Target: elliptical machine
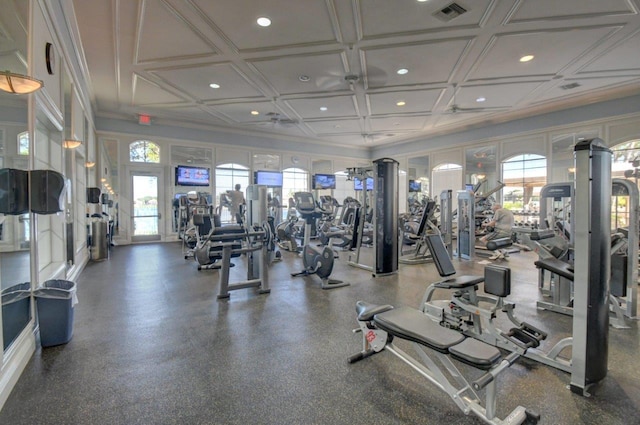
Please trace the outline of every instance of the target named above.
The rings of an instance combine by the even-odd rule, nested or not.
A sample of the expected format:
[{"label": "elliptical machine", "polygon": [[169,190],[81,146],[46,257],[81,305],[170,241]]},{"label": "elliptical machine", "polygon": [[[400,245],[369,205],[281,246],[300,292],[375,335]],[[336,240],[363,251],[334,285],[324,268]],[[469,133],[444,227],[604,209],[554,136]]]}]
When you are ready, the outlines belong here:
[{"label": "elliptical machine", "polygon": [[328,246],[320,247],[311,246],[310,239],[313,225],[316,219],[322,216],[324,211],[317,207],[312,193],[308,192],[296,192],[294,196],[296,203],[296,208],[301,217],[305,220],[304,237],[304,241],[302,253],[304,270],[300,272],[291,274],[291,276],[306,276],[314,274],[318,275],[322,280],[322,289],[331,289],[351,285],[342,281],[333,279],[329,277],[333,269],[334,261],[334,254],[332,249]]}]

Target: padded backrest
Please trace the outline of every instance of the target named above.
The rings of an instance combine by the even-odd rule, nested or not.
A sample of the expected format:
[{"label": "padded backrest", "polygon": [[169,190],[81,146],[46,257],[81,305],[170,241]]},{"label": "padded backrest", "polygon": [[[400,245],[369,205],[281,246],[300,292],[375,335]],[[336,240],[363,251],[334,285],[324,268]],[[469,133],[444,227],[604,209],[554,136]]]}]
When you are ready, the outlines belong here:
[{"label": "padded backrest", "polygon": [[450,276],[456,273],[455,268],[448,255],[446,247],[440,235],[438,234],[426,235],[425,240],[433,259],[439,274],[443,277]]},{"label": "padded backrest", "polygon": [[508,267],[493,265],[485,266],[484,273],[485,277],[484,286],[484,290],[486,293],[500,297],[507,297],[510,293],[510,289],[511,279],[510,270]]},{"label": "padded backrest", "polygon": [[424,234],[427,222],[429,221],[435,210],[436,201],[428,201],[423,210],[423,212],[419,226],[418,230],[417,235],[422,235]]},{"label": "padded backrest", "polygon": [[193,221],[194,225],[198,227],[198,234],[201,236],[205,236],[210,232],[212,227],[212,223],[210,215],[206,214],[193,214]]},{"label": "padded backrest", "polygon": [[613,296],[622,297],[626,297],[627,293],[628,279],[627,271],[628,263],[628,255],[623,255],[615,254],[611,256],[611,269],[610,292]]}]

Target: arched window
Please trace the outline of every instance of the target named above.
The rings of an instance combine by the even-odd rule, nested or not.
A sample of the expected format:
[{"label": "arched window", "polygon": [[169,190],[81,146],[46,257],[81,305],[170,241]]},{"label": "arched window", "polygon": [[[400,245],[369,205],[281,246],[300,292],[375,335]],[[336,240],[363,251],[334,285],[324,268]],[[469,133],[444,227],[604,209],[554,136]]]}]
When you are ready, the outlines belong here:
[{"label": "arched window", "polygon": [[529,212],[538,212],[540,199],[539,197],[541,188],[546,184],[547,168],[547,162],[546,157],[535,154],[522,154],[507,159],[502,162],[502,180],[505,186],[502,190],[502,203],[505,208],[515,210],[521,210]]},{"label": "arched window", "polygon": [[226,196],[226,192],[234,190],[236,184],[241,184],[241,191],[246,192],[246,187],[250,184],[249,173],[249,168],[239,164],[231,163],[227,163],[216,166],[215,175],[216,198],[218,202],[218,214],[220,215],[221,221],[226,222],[233,221],[229,210],[230,204],[230,198]]},{"label": "arched window", "polygon": [[154,163],[160,163],[160,149],[158,145],[153,142],[148,141],[144,140],[140,140],[134,142],[129,145],[130,160],[131,162]]},{"label": "arched window", "polygon": [[29,155],[29,135],[27,131],[24,132],[20,133],[19,133],[17,138],[18,146],[18,154],[21,155]]}]

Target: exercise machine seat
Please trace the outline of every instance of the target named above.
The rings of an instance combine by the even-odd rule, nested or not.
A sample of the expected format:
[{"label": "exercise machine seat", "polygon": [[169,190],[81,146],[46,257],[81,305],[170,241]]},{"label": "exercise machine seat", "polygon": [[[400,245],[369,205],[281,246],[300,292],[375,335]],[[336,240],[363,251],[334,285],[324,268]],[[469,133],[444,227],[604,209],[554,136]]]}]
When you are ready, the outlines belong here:
[{"label": "exercise machine seat", "polygon": [[554,231],[551,229],[543,229],[531,232],[529,236],[531,240],[537,241],[546,239],[554,237],[556,235]]},{"label": "exercise machine seat", "polygon": [[486,370],[490,369],[501,360],[501,354],[497,348],[474,338],[467,338],[460,343],[449,348],[450,354],[462,362],[478,368]]},{"label": "exercise machine seat", "polygon": [[423,313],[415,309],[408,307],[402,307],[391,310],[378,314],[374,316],[374,322],[376,326],[394,336],[421,344],[437,351],[444,353],[448,353],[449,347],[456,345],[464,340],[465,336],[458,332],[441,326]]},{"label": "exercise machine seat", "polygon": [[357,321],[371,321],[375,315],[389,310],[393,309],[393,306],[387,304],[385,305],[379,305],[371,303],[364,301],[357,301],[356,303]]},{"label": "exercise machine seat", "polygon": [[484,281],[484,276],[468,275],[463,275],[441,281],[434,284],[435,287],[443,289],[462,289],[477,285]]},{"label": "exercise machine seat", "polygon": [[491,240],[487,242],[486,247],[488,250],[495,251],[495,250],[512,246],[513,240],[509,237],[505,237],[507,238],[500,238]]},{"label": "exercise machine seat", "polygon": [[563,277],[572,281],[574,280],[574,270],[572,265],[562,261],[556,258],[548,258],[539,260],[534,263],[537,268],[547,270],[553,273]]}]

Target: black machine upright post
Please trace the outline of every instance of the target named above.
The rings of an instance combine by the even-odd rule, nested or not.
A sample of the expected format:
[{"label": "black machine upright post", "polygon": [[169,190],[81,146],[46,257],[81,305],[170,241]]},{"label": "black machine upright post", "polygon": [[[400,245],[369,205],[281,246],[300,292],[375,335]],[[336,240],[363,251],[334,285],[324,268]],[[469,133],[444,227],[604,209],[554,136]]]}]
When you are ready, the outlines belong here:
[{"label": "black machine upright post", "polygon": [[572,392],[587,396],[589,387],[603,379],[607,375],[609,311],[609,287],[611,256],[611,238],[610,234],[611,220],[611,174],[612,152],[606,147],[600,138],[578,142],[574,150],[576,171],[574,216],[575,244],[573,330],[572,371],[570,388]]},{"label": "black machine upright post", "polygon": [[375,197],[374,203],[375,213],[374,245],[375,249],[375,262],[374,275],[378,276],[396,273],[398,269],[398,203],[398,179],[399,162],[389,158],[382,158],[374,161],[375,183],[374,189]]}]

